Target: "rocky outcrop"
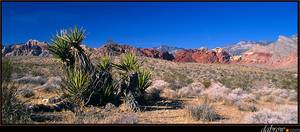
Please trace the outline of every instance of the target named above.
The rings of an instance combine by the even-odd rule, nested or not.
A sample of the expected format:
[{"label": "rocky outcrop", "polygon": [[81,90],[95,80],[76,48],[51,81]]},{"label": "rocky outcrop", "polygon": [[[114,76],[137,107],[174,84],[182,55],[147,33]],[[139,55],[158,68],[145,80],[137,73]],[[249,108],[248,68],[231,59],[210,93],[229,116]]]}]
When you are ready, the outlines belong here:
[{"label": "rocky outcrop", "polygon": [[234,55],[236,56],[231,56],[230,58],[230,62],[234,64],[240,62],[242,60],[242,56],[240,55]]},{"label": "rocky outcrop", "polygon": [[49,52],[47,47],[48,47],[46,42],[38,42],[40,41],[30,39],[30,40],[25,43],[26,44],[22,44],[12,45],[4,46],[2,50],[2,56],[39,56],[48,57],[52,55]]},{"label": "rocky outcrop", "polygon": [[139,55],[147,57],[156,58],[167,60],[173,60],[174,58],[174,56],[168,52],[164,51],[166,52],[155,50],[157,49],[145,48],[140,48],[139,50],[138,48],[138,53]]},{"label": "rocky outcrop", "polygon": [[221,48],[216,48],[210,51],[206,48],[200,48],[202,49],[185,50],[181,50],[176,52],[175,55],[175,61],[180,62],[189,62],[206,63],[229,63],[230,61],[230,56],[226,51]]},{"label": "rocky outcrop", "polygon": [[175,54],[175,61],[178,62],[197,62],[193,59],[192,55],[193,55],[195,51],[193,50],[178,50],[180,51],[176,51]]}]

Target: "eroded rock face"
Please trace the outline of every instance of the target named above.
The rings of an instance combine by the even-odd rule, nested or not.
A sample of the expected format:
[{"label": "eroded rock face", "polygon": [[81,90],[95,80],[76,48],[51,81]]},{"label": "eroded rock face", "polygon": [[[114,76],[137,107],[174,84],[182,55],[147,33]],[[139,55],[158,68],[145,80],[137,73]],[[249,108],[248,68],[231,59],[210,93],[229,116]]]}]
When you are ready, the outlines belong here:
[{"label": "eroded rock face", "polygon": [[48,47],[46,42],[38,42],[40,41],[30,39],[30,40],[25,43],[26,44],[21,44],[5,46],[2,50],[2,55],[5,56],[40,56],[47,57],[52,55],[49,52],[47,47]]},{"label": "eroded rock face", "polygon": [[224,50],[220,48],[217,48],[210,51],[209,50],[205,48],[200,48],[202,49],[185,50],[181,50],[176,52],[175,55],[175,61],[180,62],[189,62],[206,63],[229,63],[230,61],[230,55]]},{"label": "eroded rock face", "polygon": [[173,60],[174,58],[175,57],[171,54],[167,52],[160,51],[155,49],[147,48],[141,48],[139,49],[138,50],[138,54],[140,54],[142,56],[156,58],[167,60]]},{"label": "eroded rock face", "polygon": [[175,61],[178,62],[196,62],[193,58],[192,56],[194,52],[193,50],[180,50],[176,52],[175,53]]}]

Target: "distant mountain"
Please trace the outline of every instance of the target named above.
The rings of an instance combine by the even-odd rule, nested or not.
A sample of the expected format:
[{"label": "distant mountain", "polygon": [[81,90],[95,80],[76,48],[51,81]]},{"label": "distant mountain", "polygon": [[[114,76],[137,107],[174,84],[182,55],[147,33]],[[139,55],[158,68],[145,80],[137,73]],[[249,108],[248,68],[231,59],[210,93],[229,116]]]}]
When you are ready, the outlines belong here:
[{"label": "distant mountain", "polygon": [[263,42],[249,41],[241,41],[235,44],[231,45],[229,45],[222,48],[227,51],[230,55],[243,55],[241,54],[249,50],[253,47],[260,45],[267,45],[271,43],[269,42],[265,42],[261,41]]},{"label": "distant mountain", "polygon": [[297,66],[298,56],[297,51],[298,53],[298,39],[297,35],[294,35],[290,37],[288,37],[280,35],[276,41],[271,43],[267,45],[258,45],[254,46],[250,49],[242,54],[242,63],[255,64],[263,64],[268,66],[277,67],[285,67],[293,65],[293,66]]},{"label": "distant mountain", "polygon": [[2,56],[42,56],[46,57],[47,56],[51,56],[51,55],[48,50],[48,46],[46,42],[38,42],[40,41],[30,39],[25,43],[15,44],[11,45],[7,45],[3,47],[2,52]]},{"label": "distant mountain", "polygon": [[160,45],[162,46],[154,47],[153,48],[161,52],[169,52],[169,53],[174,55],[176,51],[180,50],[184,50],[184,48],[181,48],[164,45]]}]

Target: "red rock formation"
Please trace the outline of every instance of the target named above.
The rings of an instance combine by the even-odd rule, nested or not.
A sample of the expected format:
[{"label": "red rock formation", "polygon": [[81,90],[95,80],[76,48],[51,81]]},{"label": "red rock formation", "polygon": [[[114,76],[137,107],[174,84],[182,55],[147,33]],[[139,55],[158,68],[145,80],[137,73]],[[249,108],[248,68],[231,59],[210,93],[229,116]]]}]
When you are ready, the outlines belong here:
[{"label": "red rock formation", "polygon": [[189,62],[206,63],[229,63],[230,59],[230,55],[227,52],[220,48],[209,51],[207,50],[209,49],[205,49],[187,50],[181,50],[176,52],[175,55],[175,61],[180,62]]},{"label": "red rock formation", "polygon": [[140,48],[139,50],[138,48],[139,55],[147,57],[158,58],[166,60],[173,60],[174,58],[174,56],[173,55],[168,53],[169,52],[162,52],[155,49],[145,48]]},{"label": "red rock formation", "polygon": [[175,54],[175,61],[178,62],[196,62],[193,58],[192,56],[194,52],[193,50],[178,50],[180,51],[176,51]]},{"label": "red rock formation", "polygon": [[139,54],[142,56],[156,58],[160,58],[161,56],[160,57],[160,52],[157,50],[145,48],[141,48],[140,50],[139,48]]}]

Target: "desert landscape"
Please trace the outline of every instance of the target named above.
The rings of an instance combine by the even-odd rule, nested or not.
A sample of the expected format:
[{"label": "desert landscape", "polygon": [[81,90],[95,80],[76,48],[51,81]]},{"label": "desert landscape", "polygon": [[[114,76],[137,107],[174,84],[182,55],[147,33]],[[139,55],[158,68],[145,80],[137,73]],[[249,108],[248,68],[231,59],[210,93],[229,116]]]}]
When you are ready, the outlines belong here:
[{"label": "desert landscape", "polygon": [[[280,36],[275,42],[265,45],[254,44],[239,55],[233,56],[222,48],[210,50],[206,48],[194,49],[178,49],[165,46],[156,48],[135,48],[129,45],[118,44],[113,41],[109,41],[101,48],[91,48],[81,44],[81,40],[76,40],[75,44],[63,43],[58,34],[53,43],[49,44],[35,40],[30,40],[24,44],[7,46],[2,49],[2,105],[2,118],[4,123],[39,124],[51,123],[66,124],[191,124],[195,123],[206,124],[251,124],[255,123],[262,124],[296,124],[298,120],[298,93],[297,50],[297,36],[287,37]],[[97,85],[96,89],[104,89],[105,92],[96,97],[91,99],[91,93],[89,99],[78,97],[81,88],[85,91],[92,88],[96,84],[89,84],[93,76],[87,71],[77,74],[77,70],[73,71],[71,75],[66,72],[71,63],[75,65],[71,69],[88,69],[88,65],[83,64],[88,63],[96,66],[99,71],[108,71],[107,75],[102,73],[100,79],[111,79],[111,88],[103,84]],[[76,28],[72,30],[68,30],[65,35],[60,33],[61,37],[75,34],[78,38],[84,33]],[[290,50],[286,52],[265,50],[258,46],[266,46],[281,50]],[[239,44],[231,46],[237,49],[245,48]],[[130,97],[130,92],[137,91],[141,92]],[[120,94],[119,90],[128,90],[125,95]],[[87,56],[75,56],[79,51]],[[135,84],[133,75],[137,75],[137,84]],[[63,50],[63,44],[71,46]],[[59,54],[58,50],[64,51],[64,54]],[[73,55],[75,59],[69,62]],[[137,64],[139,71],[134,68]],[[87,102],[92,100],[96,102]],[[102,102],[96,101],[100,99]],[[243,48],[236,48],[238,46]]]},{"label": "desert landscape", "polygon": [[[298,81],[298,47],[299,43],[298,24],[298,2],[158,2],[77,2],[2,2],[1,73],[1,125],[8,126],[15,126],[74,125],[126,125],[176,125],[185,125],[190,124],[202,126],[214,125],[219,126],[226,124],[229,126],[237,124],[257,126],[266,126],[260,131],[271,131],[284,130],[291,132],[299,130],[292,128],[299,124]],[[287,127],[277,127],[278,124],[283,125],[288,124]]]}]

